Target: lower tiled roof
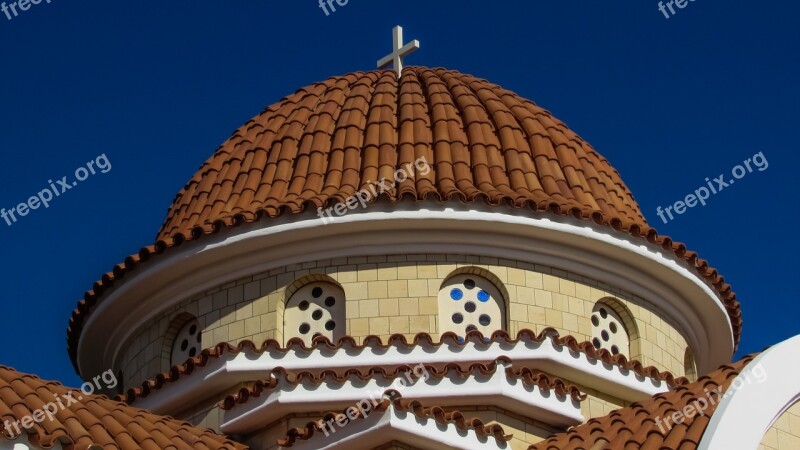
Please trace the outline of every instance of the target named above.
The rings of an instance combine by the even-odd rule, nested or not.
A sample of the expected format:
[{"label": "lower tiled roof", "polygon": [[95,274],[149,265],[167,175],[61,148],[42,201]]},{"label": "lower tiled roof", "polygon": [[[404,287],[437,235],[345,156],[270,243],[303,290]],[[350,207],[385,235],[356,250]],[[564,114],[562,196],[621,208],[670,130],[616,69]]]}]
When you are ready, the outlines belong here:
[{"label": "lower tiled roof", "polygon": [[[696,449],[721,399],[733,381],[757,355],[751,355],[733,364],[724,366],[692,383],[674,388],[674,390],[654,396],[652,399],[634,403],[627,407],[616,410],[606,416],[592,419],[564,433],[557,434],[540,443],[530,446],[528,450],[599,450],[603,449],[626,450],[642,449],[647,450],[691,450]],[[691,417],[686,416],[681,423],[665,422],[666,418],[695,402],[702,406],[704,400],[708,405],[702,415],[696,414]]]},{"label": "lower tiled roof", "polygon": [[[13,423],[19,421],[34,425],[27,430],[18,427],[32,445],[43,448],[51,448],[60,443],[67,450],[84,450],[96,445],[104,449],[135,450],[191,449],[206,450],[247,450],[247,446],[237,443],[211,431],[195,428],[189,423],[153,414],[100,395],[88,395],[78,389],[71,389],[56,382],[42,380],[35,376],[21,373],[4,366],[0,366],[0,429],[0,440],[16,440],[20,435]],[[53,412],[52,420],[40,412],[44,407]],[[29,418],[45,417],[40,423],[34,423]]]}]

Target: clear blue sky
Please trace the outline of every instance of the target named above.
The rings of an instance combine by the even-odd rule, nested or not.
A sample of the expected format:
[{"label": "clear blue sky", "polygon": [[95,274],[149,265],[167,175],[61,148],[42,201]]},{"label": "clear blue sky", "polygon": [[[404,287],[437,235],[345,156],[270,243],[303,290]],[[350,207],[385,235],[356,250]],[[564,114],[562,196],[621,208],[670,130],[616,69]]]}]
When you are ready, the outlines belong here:
[{"label": "clear blue sky", "polygon": [[[326,18],[315,0],[138,2],[53,0],[35,5],[10,21],[0,14],[0,167],[0,207],[11,208],[104,152],[113,166],[109,173],[95,175],[9,227],[0,221],[2,284],[0,323],[0,363],[72,384],[77,382],[65,351],[65,328],[75,303],[100,275],[153,239],[175,194],[222,141],[261,109],[302,87],[332,75],[374,68],[375,61],[389,52],[392,26],[402,23],[408,39],[420,39],[423,48],[408,59],[409,64],[451,68],[486,78],[537,102],[563,120],[612,162],[631,188],[651,224],[697,250],[727,277],[742,301],[745,327],[740,353],[760,350],[800,332],[800,306],[796,290],[798,151],[797,135],[800,98],[800,3],[785,1],[694,1],[667,20],[654,1],[506,1],[354,0]],[[656,207],[671,204],[761,150],[770,168],[752,174],[666,225],[655,214]]]}]

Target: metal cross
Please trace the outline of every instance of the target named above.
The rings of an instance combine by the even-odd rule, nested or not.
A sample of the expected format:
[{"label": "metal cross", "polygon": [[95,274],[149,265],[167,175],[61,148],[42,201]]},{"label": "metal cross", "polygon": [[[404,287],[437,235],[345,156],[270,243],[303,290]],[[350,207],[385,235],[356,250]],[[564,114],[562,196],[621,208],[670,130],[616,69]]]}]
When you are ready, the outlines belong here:
[{"label": "metal cross", "polygon": [[393,52],[379,60],[377,64],[379,69],[383,69],[393,64],[399,79],[402,75],[403,63],[403,58],[420,48],[420,44],[418,40],[414,40],[407,44],[403,45],[403,31],[401,26],[396,26],[393,30]]}]

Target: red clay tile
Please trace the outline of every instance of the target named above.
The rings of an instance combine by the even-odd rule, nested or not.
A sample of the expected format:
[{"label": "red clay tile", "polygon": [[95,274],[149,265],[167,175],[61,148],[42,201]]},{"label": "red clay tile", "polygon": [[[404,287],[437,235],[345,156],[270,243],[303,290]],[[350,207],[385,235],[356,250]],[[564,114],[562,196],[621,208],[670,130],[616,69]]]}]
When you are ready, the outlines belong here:
[{"label": "red clay tile", "polygon": [[557,434],[540,443],[530,446],[527,450],[581,450],[608,449],[637,449],[654,450],[669,449],[692,450],[696,449],[719,403],[718,401],[707,401],[709,406],[702,415],[698,414],[691,417],[685,416],[683,422],[670,427],[662,422],[661,427],[656,423],[657,419],[666,417],[701,398],[705,400],[709,398],[708,392],[717,389],[724,394],[735,378],[757,355],[750,355],[731,365],[726,365],[694,382],[675,387],[669,392],[657,395],[648,400],[631,404],[631,406],[613,411],[607,416],[591,419],[584,424],[575,427],[564,433]]},{"label": "red clay tile", "polygon": [[[44,381],[35,376],[21,373],[4,366],[0,366],[0,424],[11,423],[34,416],[34,411],[40,410],[56,398],[62,399],[63,408],[54,403],[56,411],[52,421],[46,418],[40,423],[35,423],[30,430],[21,429],[31,443],[37,447],[50,448],[61,442],[66,450],[88,449],[91,445],[122,450],[177,448],[207,450],[245,450],[249,447],[207,430],[201,430],[185,422],[153,414],[100,395],[88,395],[78,389],[70,389],[56,382]],[[17,439],[7,433],[16,433],[14,426],[6,430],[0,425],[0,440]],[[66,400],[65,395],[76,401]]]}]

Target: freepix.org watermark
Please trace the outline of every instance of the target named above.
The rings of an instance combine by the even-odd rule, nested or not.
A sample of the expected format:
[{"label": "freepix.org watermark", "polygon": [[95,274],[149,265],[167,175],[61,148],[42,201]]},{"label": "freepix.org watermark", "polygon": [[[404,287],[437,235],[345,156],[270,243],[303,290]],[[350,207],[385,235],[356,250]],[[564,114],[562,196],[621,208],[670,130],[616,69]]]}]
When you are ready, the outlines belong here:
[{"label": "freepix.org watermark", "polygon": [[754,172],[755,168],[760,172],[764,171],[770,166],[763,153],[764,152],[760,152],[745,160],[742,164],[735,166],[732,170],[733,179],[726,180],[725,175],[721,174],[712,181],[710,178],[706,178],[707,187],[703,186],[697,189],[693,193],[665,208],[658,206],[656,212],[665,225],[670,220],[674,220],[673,211],[678,215],[684,214],[688,208],[692,208],[700,204],[704,206],[712,194],[717,194],[723,190],[733,185],[735,181],[743,178],[747,175]]},{"label": "freepix.org watermark", "polygon": [[100,375],[94,377],[91,382],[86,382],[80,387],[80,391],[76,390],[70,391],[65,394],[50,393],[54,400],[45,404],[42,408],[32,411],[30,415],[25,416],[20,419],[13,422],[6,420],[3,425],[7,436],[13,440],[22,434],[22,430],[29,430],[35,425],[46,421],[52,421],[60,410],[62,411],[83,399],[83,395],[91,395],[97,390],[103,389],[104,385],[108,390],[117,387],[118,381],[112,370],[108,370]]},{"label": "freepix.org watermark", "polygon": [[[0,3],[0,9],[6,16],[7,20],[11,20],[19,15],[18,8],[20,12],[25,12],[29,10],[32,5],[36,5],[40,4],[43,0],[17,0],[9,3],[5,2]],[[51,0],[44,0],[47,4],[51,4]]]},{"label": "freepix.org watermark", "polygon": [[[666,19],[668,19],[675,15],[677,12],[673,5],[679,9],[683,9],[687,7],[690,1],[693,2],[696,0],[670,0],[665,3],[664,1],[659,1],[658,6],[659,11],[663,13]],[[667,9],[670,9],[668,14]]]},{"label": "freepix.org watermark", "polygon": [[342,216],[359,206],[365,208],[371,199],[377,198],[380,194],[388,191],[394,188],[398,183],[402,183],[408,179],[414,179],[415,173],[424,176],[430,172],[431,168],[425,157],[420,157],[413,163],[409,163],[394,172],[394,181],[390,182],[386,177],[382,178],[379,182],[369,182],[367,188],[362,189],[342,203],[338,203],[334,207],[330,207],[326,209],[318,208],[318,215],[322,220],[326,224],[335,219],[333,215]]},{"label": "freepix.org watermark", "polygon": [[753,382],[762,383],[767,380],[767,375],[766,371],[760,363],[750,368],[746,368],[732,383],[727,391],[724,395],[719,389],[710,390],[705,388],[705,397],[701,397],[685,406],[682,410],[675,411],[670,415],[663,418],[657,416],[655,422],[663,435],[675,425],[682,424],[686,418],[691,418],[697,415],[705,416],[705,411],[711,406],[715,405],[744,387],[753,383]]},{"label": "freepix.org watermark", "polygon": [[19,219],[28,215],[31,211],[39,209],[43,206],[45,209],[49,208],[51,201],[64,194],[69,190],[77,186],[79,182],[85,181],[92,175],[99,173],[105,174],[112,169],[111,164],[104,152],[95,159],[76,169],[74,173],[75,181],[68,180],[68,176],[62,177],[54,183],[53,180],[48,180],[48,187],[46,187],[35,195],[29,197],[27,201],[19,204],[9,209],[4,208],[0,209],[0,216],[9,227],[16,223]]},{"label": "freepix.org watermark", "polygon": [[359,401],[354,405],[346,409],[344,414],[338,414],[327,422],[319,421],[318,425],[327,438],[336,431],[334,424],[340,428],[344,428],[348,424],[359,417],[367,417],[372,410],[382,403],[386,392],[393,389],[399,393],[406,387],[414,384],[419,379],[427,380],[431,375],[423,364],[419,364],[397,377],[391,388],[370,392],[367,397]]},{"label": "freepix.org watermark", "polygon": [[337,11],[334,3],[338,4],[341,8],[348,4],[349,0],[319,0],[319,6],[324,12],[326,16],[330,16],[331,12],[329,12],[329,8],[334,13]]}]

